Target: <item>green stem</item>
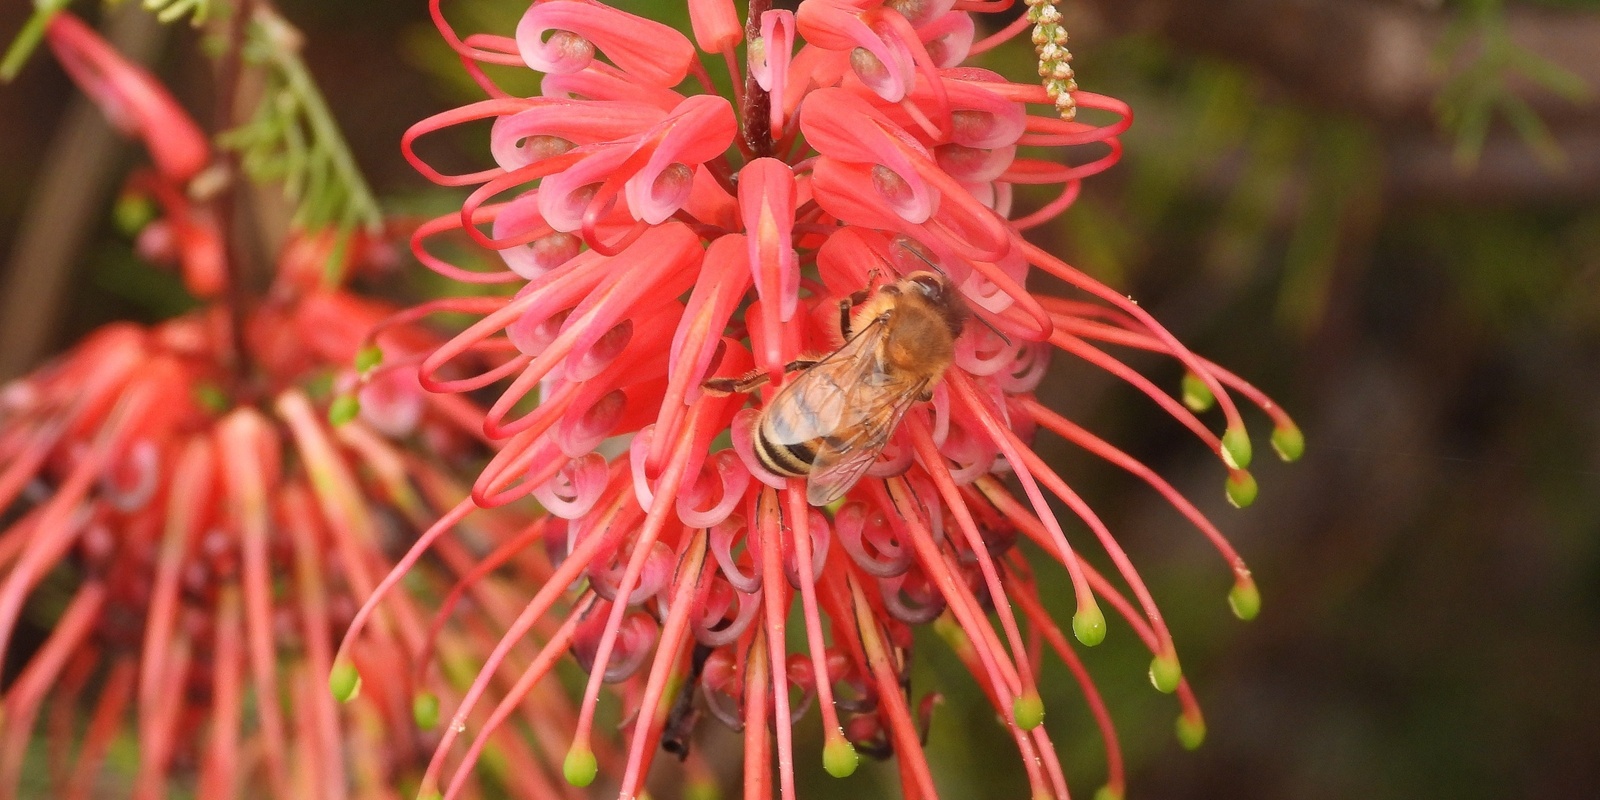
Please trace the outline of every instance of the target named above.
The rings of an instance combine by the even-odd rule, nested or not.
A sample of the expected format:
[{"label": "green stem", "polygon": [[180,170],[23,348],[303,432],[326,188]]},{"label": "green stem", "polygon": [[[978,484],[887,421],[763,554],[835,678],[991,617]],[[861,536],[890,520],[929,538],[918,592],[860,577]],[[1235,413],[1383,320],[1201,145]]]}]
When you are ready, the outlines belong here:
[{"label": "green stem", "polygon": [[20,31],[0,60],[0,81],[9,82],[15,78],[42,40],[49,24],[55,15],[69,4],[71,0],[35,0],[35,10]]}]

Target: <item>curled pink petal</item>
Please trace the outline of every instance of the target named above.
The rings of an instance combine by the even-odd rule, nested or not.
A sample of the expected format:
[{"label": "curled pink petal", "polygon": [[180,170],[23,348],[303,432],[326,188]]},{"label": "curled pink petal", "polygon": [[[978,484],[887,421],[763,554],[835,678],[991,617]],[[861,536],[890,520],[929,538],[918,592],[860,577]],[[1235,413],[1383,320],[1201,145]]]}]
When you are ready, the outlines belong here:
[{"label": "curled pink petal", "polygon": [[[754,593],[760,589],[760,575],[756,566],[759,562],[759,545],[756,539],[748,535],[748,527],[744,517],[737,515],[732,515],[723,521],[712,526],[709,538],[710,549],[728,583],[743,593]],[[751,573],[746,574],[736,562],[732,550],[735,540],[743,542],[746,548],[746,560],[751,563]]]},{"label": "curled pink petal", "polygon": [[841,507],[835,516],[835,528],[841,545],[852,561],[864,571],[876,577],[887,578],[903,574],[911,567],[912,552],[896,540],[893,530],[882,513],[858,502],[850,502]]},{"label": "curled pink petal", "polygon": [[595,49],[605,54],[615,65],[634,79],[652,86],[671,87],[683,80],[695,55],[693,46],[683,35],[671,27],[624,12],[591,0],[549,0],[532,6],[517,26],[516,39],[519,51],[529,67],[542,72],[568,74],[583,70],[592,60]]},{"label": "curled pink petal", "polygon": [[[623,617],[603,678],[606,683],[620,683],[635,674],[647,661],[653,650],[659,630],[656,621],[648,614],[633,612]],[[593,668],[610,605],[608,601],[598,605],[578,628],[572,644],[572,651],[581,668],[588,672]]]},{"label": "curled pink petal", "polygon": [[918,34],[935,65],[941,69],[953,68],[964,62],[971,51],[976,28],[970,15],[964,12],[948,12],[929,23],[918,27]]},{"label": "curled pink petal", "polygon": [[646,103],[613,100],[601,101],[552,98],[533,98],[530,107],[513,114],[496,117],[491,130],[490,151],[499,165],[509,171],[567,151],[576,146],[624,139],[639,135],[660,121],[665,115],[659,107]]},{"label": "curled pink petal", "polygon": [[155,442],[148,439],[140,439],[131,443],[121,457],[115,460],[100,481],[106,497],[113,507],[124,513],[131,513],[144,507],[153,499],[158,488],[163,466],[158,448]]},{"label": "curled pink petal", "polygon": [[[626,602],[628,606],[638,606],[657,594],[671,576],[676,560],[670,548],[659,540],[653,544],[646,558],[644,568]],[[607,565],[591,564],[588,574],[595,593],[607,601],[615,601],[619,585],[624,573],[624,563],[616,563]]]},{"label": "curled pink petal", "polygon": [[607,486],[608,471],[605,459],[598,454],[592,452],[570,460],[548,481],[533,488],[532,494],[547,511],[563,519],[579,519],[592,510]]},{"label": "curled pink petal", "polygon": [[628,204],[637,218],[654,225],[664,221],[685,204],[691,194],[694,169],[706,161],[722,155],[732,142],[738,126],[730,103],[719,97],[696,95],[685,100],[667,117],[643,134],[638,154],[648,154],[648,158],[628,180],[626,191]]},{"label": "curled pink petal", "polygon": [[677,512],[680,519],[686,526],[699,528],[718,525],[730,516],[743,498],[750,481],[750,474],[733,450],[723,450],[710,456],[702,467],[699,480],[694,483],[697,490],[703,486],[714,486],[715,490],[701,490],[691,493],[681,493],[677,499]]},{"label": "curled pink petal", "polygon": [[[708,647],[722,647],[737,641],[749,628],[761,607],[759,596],[751,592],[729,591],[728,583],[722,582],[722,606],[707,603],[707,612],[692,622],[696,640]],[[733,620],[726,619],[727,608],[737,605]]]}]

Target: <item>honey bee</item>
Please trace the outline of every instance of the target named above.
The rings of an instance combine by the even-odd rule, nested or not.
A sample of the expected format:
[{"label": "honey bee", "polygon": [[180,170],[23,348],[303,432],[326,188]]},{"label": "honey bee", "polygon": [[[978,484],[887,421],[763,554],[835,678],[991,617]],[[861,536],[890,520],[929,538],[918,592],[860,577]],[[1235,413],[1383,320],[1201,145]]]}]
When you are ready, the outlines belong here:
[{"label": "honey bee", "polygon": [[[785,370],[800,372],[783,386],[760,413],[753,448],[764,466],[775,474],[807,478],[807,501],[814,506],[825,506],[839,499],[861,478],[886,445],[904,415],[915,402],[926,401],[953,359],[955,342],[970,314],[958,291],[943,274],[919,272],[840,302],[840,325],[845,341],[841,347],[820,359],[792,361]],[[718,379],[706,382],[705,389],[717,393],[749,392],[767,381],[763,372],[736,379]]]}]

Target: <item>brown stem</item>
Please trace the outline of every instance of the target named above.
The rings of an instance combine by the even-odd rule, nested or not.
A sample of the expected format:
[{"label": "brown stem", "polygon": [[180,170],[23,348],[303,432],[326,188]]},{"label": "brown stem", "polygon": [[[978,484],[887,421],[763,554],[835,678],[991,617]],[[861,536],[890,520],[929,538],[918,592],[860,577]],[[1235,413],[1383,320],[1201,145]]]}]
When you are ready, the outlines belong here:
[{"label": "brown stem", "polygon": [[[241,240],[241,221],[239,213],[240,186],[243,179],[242,165],[236,150],[224,149],[220,155],[227,181],[211,202],[224,231],[227,304],[235,370],[241,393],[249,390],[250,364],[246,339],[246,328],[252,287],[247,285],[253,270],[248,269],[248,251]],[[219,58],[217,69],[214,133],[219,135],[234,128],[239,122],[244,68],[244,52],[249,25],[255,13],[256,0],[236,0],[227,21],[225,49]]]},{"label": "brown stem", "polygon": [[761,15],[772,7],[772,0],[750,0],[746,28],[746,51],[747,57],[743,112],[744,127],[743,134],[747,152],[754,158],[771,156],[774,151],[773,133],[770,123],[770,109],[771,99],[768,93],[761,88],[748,64],[749,53],[761,34]]},{"label": "brown stem", "polygon": [[[100,109],[80,95],[71,100],[58,130],[41,156],[34,188],[18,227],[15,243],[0,274],[0,365],[0,382],[14,376],[31,366],[51,345],[58,318],[67,299],[75,262],[101,222],[129,145],[109,127]],[[161,53],[168,30],[137,5],[124,5],[105,17],[104,34],[116,49],[134,63],[149,64]]]}]

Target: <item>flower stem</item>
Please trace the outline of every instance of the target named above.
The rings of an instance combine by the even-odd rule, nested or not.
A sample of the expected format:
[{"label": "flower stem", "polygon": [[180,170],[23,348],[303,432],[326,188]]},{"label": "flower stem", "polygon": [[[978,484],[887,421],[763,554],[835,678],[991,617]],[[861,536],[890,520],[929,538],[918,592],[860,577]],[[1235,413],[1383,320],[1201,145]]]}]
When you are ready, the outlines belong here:
[{"label": "flower stem", "polygon": [[[213,205],[224,232],[226,287],[230,334],[234,352],[235,373],[241,389],[248,385],[249,366],[245,331],[249,300],[247,286],[246,251],[239,240],[238,197],[243,172],[238,153],[223,148],[221,154],[228,179],[225,185],[213,199]],[[256,0],[237,0],[226,23],[224,48],[218,60],[216,75],[215,135],[220,135],[234,128],[238,122],[248,24],[255,12]]]},{"label": "flower stem", "polygon": [[772,0],[750,0],[746,28],[746,68],[743,109],[743,134],[746,147],[752,159],[771,156],[773,152],[773,134],[770,121],[770,109],[771,99],[767,91],[761,88],[748,61],[750,52],[761,35],[761,16],[772,7]]}]

